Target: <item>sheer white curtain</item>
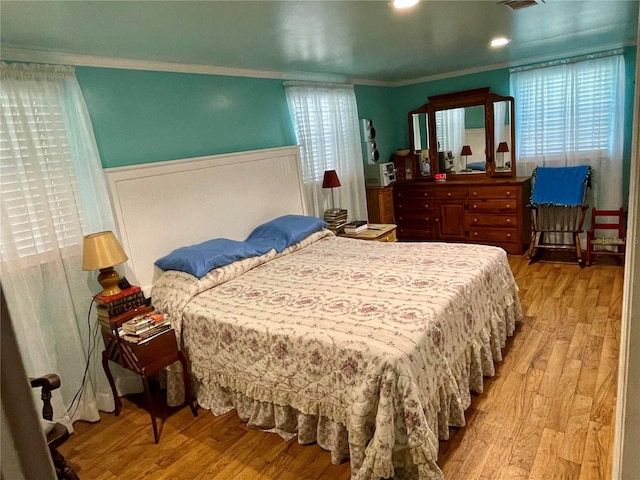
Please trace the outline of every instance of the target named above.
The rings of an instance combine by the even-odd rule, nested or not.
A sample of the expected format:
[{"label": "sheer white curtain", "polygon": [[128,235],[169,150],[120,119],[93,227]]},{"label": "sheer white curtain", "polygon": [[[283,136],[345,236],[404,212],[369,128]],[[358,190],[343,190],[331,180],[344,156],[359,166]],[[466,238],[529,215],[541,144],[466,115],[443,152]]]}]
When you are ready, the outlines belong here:
[{"label": "sheer white curtain", "polygon": [[567,166],[587,164],[593,168],[592,193],[589,203],[603,209],[616,209],[622,207],[622,169],[624,97],[624,59],[620,53],[612,52],[564,62],[555,62],[534,68],[514,69],[511,76],[511,91],[515,99],[516,113],[518,174],[530,175],[536,166]]},{"label": "sheer white curtain", "polygon": [[507,102],[493,102],[494,114],[494,119],[495,139],[494,148],[498,149],[497,148],[501,142],[509,140],[509,144],[511,139],[508,139],[505,130],[505,122],[506,110]]},{"label": "sheer white curtain", "polygon": [[455,108],[436,112],[437,138],[439,145],[439,151],[451,151],[454,157],[454,167],[456,172],[459,172],[466,167],[464,159],[461,155],[461,151],[465,140],[465,112],[464,108]]},{"label": "sheer white curtain", "polygon": [[355,94],[352,85],[321,84],[298,82],[286,82],[285,88],[289,109],[295,129],[297,141],[301,149],[302,172],[306,204],[311,214],[322,217],[325,210],[331,208],[331,189],[322,189],[324,170],[335,169],[341,182],[341,187],[334,189],[336,208],[347,208],[350,220],[367,219],[366,196],[361,142]]},{"label": "sheer white curtain", "polygon": [[[67,416],[59,419],[69,425],[69,419],[99,420],[98,410],[113,410],[113,398],[99,359],[103,346],[94,315],[88,316],[92,296],[100,290],[93,272],[82,272],[82,241],[85,234],[103,230],[113,230],[114,224],[102,169],[88,113],[73,69],[69,67],[1,63],[0,91],[0,163],[1,167],[0,184],[1,213],[0,274],[26,370],[30,376],[52,373],[60,374],[62,385],[53,398],[56,417],[72,406]],[[87,376],[79,402],[72,401]],[[89,356],[92,360],[85,372]]]}]

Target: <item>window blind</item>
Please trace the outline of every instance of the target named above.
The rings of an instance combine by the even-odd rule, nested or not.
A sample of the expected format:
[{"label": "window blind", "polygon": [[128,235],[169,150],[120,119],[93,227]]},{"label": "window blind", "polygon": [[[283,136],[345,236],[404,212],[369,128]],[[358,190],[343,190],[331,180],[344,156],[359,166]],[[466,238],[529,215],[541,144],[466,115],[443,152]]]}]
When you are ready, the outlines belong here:
[{"label": "window blind", "polygon": [[562,154],[568,152],[610,151],[616,122],[615,115],[618,98],[618,65],[615,61],[615,56],[577,63],[567,64],[520,72],[512,74],[512,88],[516,101],[516,123],[518,131],[518,142],[519,157],[532,158]]},{"label": "window blind", "polygon": [[7,246],[13,245],[12,256],[24,257],[82,243],[82,210],[79,196],[78,181],[75,174],[59,96],[55,89],[37,93],[18,92],[13,89],[3,87],[0,91],[0,127],[3,133],[0,139],[0,189],[2,201],[2,253],[4,259],[8,255]]}]

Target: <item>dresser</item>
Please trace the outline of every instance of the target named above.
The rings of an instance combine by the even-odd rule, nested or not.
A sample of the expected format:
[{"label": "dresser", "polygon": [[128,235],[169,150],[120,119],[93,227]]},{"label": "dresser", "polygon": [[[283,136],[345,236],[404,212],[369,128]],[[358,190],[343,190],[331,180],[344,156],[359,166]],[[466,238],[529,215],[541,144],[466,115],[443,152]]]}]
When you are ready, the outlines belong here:
[{"label": "dresser", "polygon": [[393,184],[385,187],[367,187],[366,194],[367,199],[368,217],[369,222],[376,224],[394,224],[393,189]]},{"label": "dresser", "polygon": [[398,241],[419,241],[430,240],[486,244],[503,247],[510,254],[523,254],[527,249],[530,239],[530,215],[525,206],[529,203],[531,185],[529,177],[469,179],[458,178],[444,182],[422,182],[418,181],[395,184],[393,189],[396,230]]}]

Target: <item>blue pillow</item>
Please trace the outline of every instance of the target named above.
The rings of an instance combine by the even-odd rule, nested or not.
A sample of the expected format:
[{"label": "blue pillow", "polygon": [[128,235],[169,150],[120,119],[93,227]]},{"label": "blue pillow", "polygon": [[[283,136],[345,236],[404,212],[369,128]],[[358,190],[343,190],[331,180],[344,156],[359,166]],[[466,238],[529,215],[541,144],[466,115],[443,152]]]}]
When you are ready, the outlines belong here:
[{"label": "blue pillow", "polygon": [[176,270],[186,272],[200,278],[211,270],[231,263],[235,261],[264,254],[271,249],[264,250],[266,245],[255,244],[222,238],[217,238],[195,245],[179,248],[156,261],[155,265],[164,270]]},{"label": "blue pillow", "polygon": [[247,242],[252,242],[265,248],[269,246],[274,249],[279,253],[288,247],[299,242],[310,235],[325,228],[328,224],[323,220],[315,217],[300,215],[285,215],[263,224],[254,229],[247,239]]}]

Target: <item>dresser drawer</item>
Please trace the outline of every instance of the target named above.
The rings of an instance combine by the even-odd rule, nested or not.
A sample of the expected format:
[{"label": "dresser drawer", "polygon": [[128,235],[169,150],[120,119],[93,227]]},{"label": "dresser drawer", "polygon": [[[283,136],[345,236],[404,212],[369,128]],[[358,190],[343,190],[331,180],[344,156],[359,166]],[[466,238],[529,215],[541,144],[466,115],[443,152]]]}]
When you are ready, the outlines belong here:
[{"label": "dresser drawer", "polygon": [[436,198],[440,200],[455,199],[463,199],[467,198],[467,188],[438,188],[436,191]]},{"label": "dresser drawer", "polygon": [[517,227],[518,221],[517,215],[497,215],[493,214],[469,212],[466,217],[467,228],[476,227]]},{"label": "dresser drawer", "polygon": [[423,212],[425,211],[429,211],[431,212],[435,210],[435,205],[433,201],[428,199],[396,199],[396,205],[399,211],[408,210],[415,210]]},{"label": "dresser drawer", "polygon": [[393,191],[397,202],[402,199],[431,199],[435,198],[434,192],[432,189],[414,188],[397,188]]},{"label": "dresser drawer", "polygon": [[513,213],[517,212],[517,207],[518,205],[516,199],[511,200],[507,199],[503,199],[471,200],[470,198],[468,209],[470,213],[479,212],[506,213]]},{"label": "dresser drawer", "polygon": [[433,212],[430,213],[425,211],[419,213],[417,212],[407,212],[403,210],[396,215],[396,219],[399,225],[403,225],[430,226],[434,224],[435,220],[435,213]]},{"label": "dresser drawer", "polygon": [[519,187],[501,186],[494,187],[482,186],[468,188],[470,202],[473,199],[489,199],[493,198],[500,199],[504,199],[517,198],[518,188]]},{"label": "dresser drawer", "polygon": [[411,228],[399,226],[396,231],[398,239],[406,241],[427,240],[434,240],[436,234],[435,227],[417,228]]},{"label": "dresser drawer", "polygon": [[517,229],[513,228],[493,228],[471,227],[469,230],[469,241],[474,242],[474,241],[489,242],[513,242],[517,241]]}]

